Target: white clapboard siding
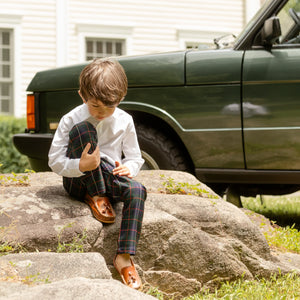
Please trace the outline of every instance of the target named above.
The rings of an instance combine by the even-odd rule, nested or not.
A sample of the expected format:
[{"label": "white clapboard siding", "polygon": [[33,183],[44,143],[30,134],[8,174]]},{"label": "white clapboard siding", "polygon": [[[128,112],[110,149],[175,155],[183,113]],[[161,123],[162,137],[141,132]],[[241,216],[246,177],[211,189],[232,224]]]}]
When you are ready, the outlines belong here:
[{"label": "white clapboard siding", "polygon": [[9,28],[9,19],[18,21],[12,21],[12,28],[15,33],[15,86],[15,115],[20,116],[24,115],[26,111],[26,88],[36,72],[42,70],[64,65],[75,64],[84,61],[85,45],[85,37],[104,38],[117,38],[126,40],[126,54],[130,55],[179,50],[184,48],[186,41],[196,43],[210,43],[214,38],[226,33],[238,34],[245,24],[246,20],[256,7],[260,0],[165,0],[26,0],[0,0],[0,26]]},{"label": "white clapboard siding", "polygon": [[[0,15],[8,15],[6,16],[17,15],[22,19],[18,29],[18,35],[15,46],[16,55],[15,60],[17,67],[15,71],[15,82],[14,107],[15,115],[22,116],[26,113],[26,88],[36,72],[42,70],[55,67],[56,51],[56,16],[55,12],[56,0],[43,0],[39,1],[33,0],[12,0],[8,1],[0,0]],[[1,16],[0,23],[1,25]]]},{"label": "white clapboard siding", "polygon": [[99,24],[133,26],[131,52],[126,54],[141,54],[155,52],[179,50],[180,46],[178,38],[178,30],[182,29],[187,30],[206,31],[211,31],[221,33],[239,33],[245,23],[244,12],[245,0],[223,0],[211,1],[191,0],[187,1],[171,0],[164,0],[160,1],[152,0],[136,0],[126,1],[118,0],[88,1],[89,5],[82,1],[76,0],[69,0],[69,7],[70,11],[69,15],[70,57],[72,61],[79,57],[77,44],[76,31],[76,25],[81,23],[95,25]]}]

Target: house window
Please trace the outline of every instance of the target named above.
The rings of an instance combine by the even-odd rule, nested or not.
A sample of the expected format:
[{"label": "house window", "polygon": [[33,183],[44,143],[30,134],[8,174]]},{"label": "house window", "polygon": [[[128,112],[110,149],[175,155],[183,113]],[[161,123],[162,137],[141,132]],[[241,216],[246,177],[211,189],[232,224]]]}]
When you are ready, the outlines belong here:
[{"label": "house window", "polygon": [[199,43],[193,42],[186,42],[186,49],[198,49]]},{"label": "house window", "polygon": [[97,39],[87,38],[86,41],[86,60],[91,60],[95,58],[101,58],[111,56],[117,56],[124,55],[125,53],[125,42],[124,40],[114,39]]},{"label": "house window", "polygon": [[186,49],[188,50],[197,49],[199,50],[212,48],[212,44],[207,43],[193,42],[186,42]]},{"label": "house window", "polygon": [[13,67],[13,62],[12,53],[13,55],[12,31],[5,29],[0,29],[0,113],[9,114],[13,112],[13,97],[12,93],[13,89],[13,73],[12,75]]}]

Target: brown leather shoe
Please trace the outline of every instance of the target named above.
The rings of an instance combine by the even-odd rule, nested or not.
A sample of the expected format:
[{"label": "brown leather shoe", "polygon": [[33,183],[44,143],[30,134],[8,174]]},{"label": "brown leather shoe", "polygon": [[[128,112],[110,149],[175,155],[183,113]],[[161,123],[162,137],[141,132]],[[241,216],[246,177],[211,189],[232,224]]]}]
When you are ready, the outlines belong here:
[{"label": "brown leather shoe", "polygon": [[108,197],[100,196],[95,197],[93,198],[89,195],[87,194],[84,199],[91,209],[93,216],[99,221],[105,223],[114,223],[116,215],[114,210],[110,202]]},{"label": "brown leather shoe", "polygon": [[138,273],[131,258],[130,257],[131,265],[132,266],[125,267],[121,269],[119,267],[116,263],[116,259],[117,255],[114,257],[113,264],[115,268],[118,272],[124,284],[134,289],[139,289],[142,285],[142,283]]}]

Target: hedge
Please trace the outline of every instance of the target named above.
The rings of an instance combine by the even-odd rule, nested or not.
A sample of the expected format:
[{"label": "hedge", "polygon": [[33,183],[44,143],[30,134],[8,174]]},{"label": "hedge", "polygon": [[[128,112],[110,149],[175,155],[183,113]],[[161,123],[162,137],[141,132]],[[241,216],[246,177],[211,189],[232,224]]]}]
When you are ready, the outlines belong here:
[{"label": "hedge", "polygon": [[14,134],[19,133],[23,133],[26,127],[26,119],[23,118],[21,119],[9,116],[0,116],[0,173],[12,173],[10,172],[19,173],[23,173],[26,169],[30,169],[30,165],[26,156],[20,154],[13,144],[12,138]]}]

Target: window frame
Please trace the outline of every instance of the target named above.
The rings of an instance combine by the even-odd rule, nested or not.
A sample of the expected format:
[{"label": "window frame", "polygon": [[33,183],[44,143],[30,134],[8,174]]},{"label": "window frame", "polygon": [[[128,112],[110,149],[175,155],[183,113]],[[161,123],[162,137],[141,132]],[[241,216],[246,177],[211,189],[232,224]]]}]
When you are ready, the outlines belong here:
[{"label": "window frame", "polygon": [[79,61],[86,61],[86,39],[101,39],[120,40],[124,40],[124,55],[129,55],[133,54],[132,47],[132,40],[133,30],[134,26],[130,24],[126,26],[121,25],[99,24],[76,24],[77,29],[79,42]]},{"label": "window frame", "polygon": [[0,111],[0,115],[13,115],[16,117],[23,117],[24,115],[24,102],[23,96],[25,96],[21,89],[22,68],[21,67],[21,51],[17,51],[17,49],[21,49],[21,24],[23,16],[15,14],[11,14],[0,14],[0,28],[3,30],[8,30],[12,32],[12,49],[13,67],[11,71],[12,73],[12,102],[9,113],[3,113]]},{"label": "window frame", "polygon": [[[112,39],[104,38],[106,39],[100,38],[86,37],[85,43],[86,45],[86,52],[85,50],[86,55],[85,59],[88,60],[98,57],[102,57],[113,56],[124,55],[126,54],[125,49],[126,51],[126,43],[125,39]],[[96,45],[94,45],[98,42],[102,42],[104,47],[102,48],[102,52],[97,52],[97,49],[95,52]],[[117,54],[116,51],[116,43],[121,43],[121,54]],[[92,52],[88,52],[87,45],[88,42],[92,42],[93,51]],[[110,41],[112,44],[112,50],[111,52],[107,52],[106,46]],[[92,57],[91,59],[88,57]],[[98,54],[103,54],[101,55]]]},{"label": "window frame", "polygon": [[[14,75],[14,59],[13,54],[14,50],[13,39],[13,31],[9,29],[4,28],[0,28],[0,82],[1,86],[0,87],[0,113],[3,115],[9,115],[13,113],[14,99],[13,91],[14,79],[13,81]],[[2,38],[2,34],[4,33],[8,33],[9,38],[9,42],[7,45],[3,43]],[[2,95],[2,84],[8,84],[8,95]],[[4,53],[3,49],[8,49],[9,51],[9,60],[7,60],[7,61],[3,59],[2,54]],[[2,67],[6,65],[10,66],[9,67],[9,72],[8,77],[4,77],[2,71],[3,73],[5,69]],[[3,111],[2,108],[2,102],[4,101],[8,101],[8,111]]]},{"label": "window frame", "polygon": [[209,47],[214,45],[214,41],[213,43],[214,38],[216,38],[229,34],[228,32],[198,31],[199,30],[185,29],[177,29],[177,35],[179,43],[179,47],[182,51],[187,49],[186,47],[190,44],[194,45],[195,44],[202,45],[209,48]]}]

